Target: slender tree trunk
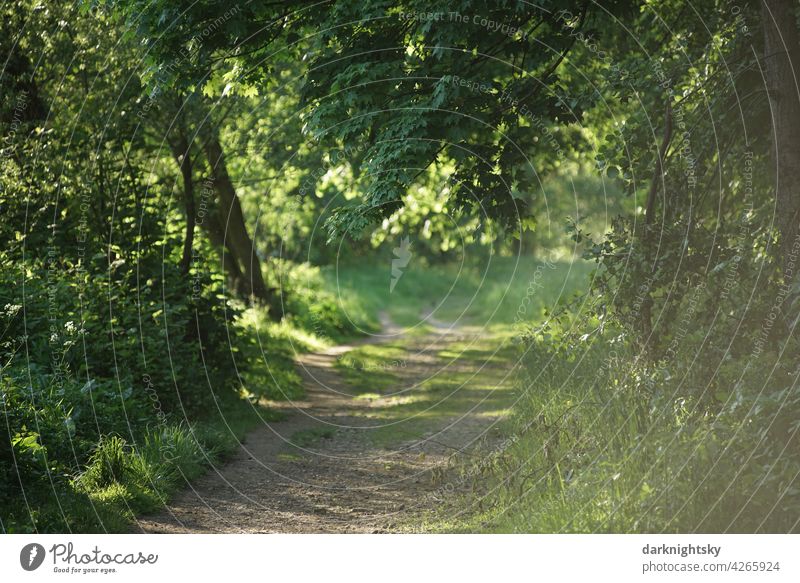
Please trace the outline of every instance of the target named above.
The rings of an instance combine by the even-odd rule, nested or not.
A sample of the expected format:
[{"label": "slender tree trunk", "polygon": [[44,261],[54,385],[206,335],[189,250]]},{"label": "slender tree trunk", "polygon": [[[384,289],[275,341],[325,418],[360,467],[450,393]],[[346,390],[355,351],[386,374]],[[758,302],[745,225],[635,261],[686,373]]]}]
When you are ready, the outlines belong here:
[{"label": "slender tree trunk", "polygon": [[[652,282],[657,270],[657,257],[655,257],[655,223],[656,201],[660,185],[663,185],[664,173],[664,162],[672,137],[672,107],[668,95],[665,109],[664,132],[661,144],[657,152],[656,163],[646,202],[644,232],[642,240],[645,264],[648,268],[648,279],[640,283],[642,297],[639,317],[640,325],[641,342],[648,355],[652,356],[654,340],[653,336],[652,315],[653,304],[652,291]],[[666,194],[664,200],[664,212],[666,215]]]},{"label": "slender tree trunk", "polygon": [[790,269],[790,254],[800,231],[800,50],[795,10],[796,2],[792,0],[762,0],[762,16],[764,24],[764,67],[771,112],[773,135],[772,149],[776,198],[776,223],[780,232],[781,260],[786,277],[794,277],[798,270],[797,263]]},{"label": "slender tree trunk", "polygon": [[206,213],[202,225],[213,246],[219,249],[223,270],[227,275],[229,288],[238,296],[246,297],[249,293],[244,276],[241,271],[232,250],[226,244],[222,223],[216,211]]},{"label": "slender tree trunk", "polygon": [[272,307],[271,314],[275,319],[280,317],[279,305],[274,300],[273,295],[264,282],[260,261],[247,229],[242,208],[234,186],[227,169],[224,153],[216,129],[212,129],[205,135],[205,150],[214,186],[220,206],[220,217],[224,226],[224,238],[226,246],[232,250],[240,266],[251,298]]},{"label": "slender tree trunk", "polygon": [[181,127],[180,133],[173,147],[173,154],[181,170],[183,186],[183,198],[186,217],[186,226],[182,256],[180,263],[180,270],[183,275],[187,274],[190,270],[196,218],[193,173],[190,148],[185,133]]}]

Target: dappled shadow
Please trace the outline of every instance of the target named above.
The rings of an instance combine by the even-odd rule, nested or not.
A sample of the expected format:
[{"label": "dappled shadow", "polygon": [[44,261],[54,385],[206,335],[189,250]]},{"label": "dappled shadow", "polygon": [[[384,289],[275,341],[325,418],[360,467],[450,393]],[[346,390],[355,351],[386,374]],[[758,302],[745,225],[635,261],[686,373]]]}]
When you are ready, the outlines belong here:
[{"label": "dappled shadow", "polygon": [[[224,466],[216,467],[188,487],[162,513],[140,519],[138,525],[144,532],[377,532],[404,529],[435,503],[431,495],[451,456],[497,437],[496,423],[505,414],[512,398],[506,363],[496,355],[505,355],[509,349],[497,351],[496,342],[475,330],[436,326],[429,333],[400,338],[384,317],[384,332],[367,340],[296,358],[307,391],[302,400],[269,404],[287,413],[285,421],[267,423],[247,436],[241,448]],[[351,377],[341,363],[342,356],[376,347],[369,358],[380,358],[382,345],[394,359],[400,350],[404,365],[390,369],[390,383],[377,388],[368,386],[372,371],[364,370]],[[457,358],[468,351],[469,358]]]}]

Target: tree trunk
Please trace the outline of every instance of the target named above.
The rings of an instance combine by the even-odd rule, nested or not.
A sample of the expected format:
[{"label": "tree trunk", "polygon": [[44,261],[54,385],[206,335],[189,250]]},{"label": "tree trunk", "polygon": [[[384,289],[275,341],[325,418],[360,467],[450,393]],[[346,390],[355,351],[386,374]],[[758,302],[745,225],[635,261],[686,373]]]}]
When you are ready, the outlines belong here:
[{"label": "tree trunk", "polygon": [[253,300],[272,306],[271,314],[273,318],[280,318],[280,305],[274,301],[273,295],[264,282],[259,259],[247,230],[242,208],[234,186],[228,173],[225,158],[216,129],[210,129],[205,135],[205,149],[214,187],[220,206],[220,217],[222,221],[225,245],[232,250],[243,274],[248,294]]},{"label": "tree trunk", "polygon": [[[672,107],[669,96],[667,96],[664,123],[664,132],[661,144],[657,152],[656,163],[646,202],[644,232],[642,239],[645,264],[647,268],[647,279],[640,283],[639,289],[642,297],[639,316],[639,320],[641,343],[645,352],[652,357],[654,349],[652,314],[653,305],[652,286],[657,270],[657,258],[654,250],[656,201],[660,185],[663,185],[665,158],[672,139]],[[664,214],[666,214],[666,192],[664,198]]]},{"label": "tree trunk", "polygon": [[229,288],[237,295],[245,298],[249,293],[248,288],[245,283],[245,279],[234,256],[233,252],[226,243],[222,223],[216,211],[207,213],[201,224],[207,234],[213,246],[220,250],[222,265],[224,271],[227,275]]},{"label": "tree trunk", "polygon": [[182,128],[173,147],[173,154],[180,168],[182,176],[184,208],[186,216],[186,228],[182,256],[180,263],[180,270],[182,274],[187,275],[191,265],[195,223],[196,219],[193,174],[190,148],[185,133]]},{"label": "tree trunk", "polygon": [[780,232],[781,260],[786,278],[793,278],[799,267],[790,268],[790,254],[800,229],[800,88],[797,83],[800,78],[800,50],[795,13],[795,2],[791,0],[764,0],[762,4],[762,16],[764,23],[764,69],[771,111],[773,134],[772,150],[776,199],[775,213],[777,226]]}]

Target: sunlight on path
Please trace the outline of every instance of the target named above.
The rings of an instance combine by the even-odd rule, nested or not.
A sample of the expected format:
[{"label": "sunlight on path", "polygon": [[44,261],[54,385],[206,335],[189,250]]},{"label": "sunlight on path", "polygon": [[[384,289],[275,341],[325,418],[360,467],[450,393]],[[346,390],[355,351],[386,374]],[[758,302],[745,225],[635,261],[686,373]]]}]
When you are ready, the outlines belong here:
[{"label": "sunlight on path", "polygon": [[509,376],[511,371],[497,350],[503,339],[490,336],[476,328],[454,327],[428,318],[432,330],[423,334],[405,335],[383,315],[381,333],[350,345],[337,346],[318,353],[299,355],[296,360],[307,391],[302,401],[268,403],[270,407],[286,413],[285,421],[268,422],[248,435],[239,451],[225,464],[214,468],[183,491],[162,513],[139,519],[139,527],[146,532],[379,532],[414,529],[422,516],[436,505],[433,495],[455,454],[488,447],[500,438],[497,422],[505,416],[513,398]]}]

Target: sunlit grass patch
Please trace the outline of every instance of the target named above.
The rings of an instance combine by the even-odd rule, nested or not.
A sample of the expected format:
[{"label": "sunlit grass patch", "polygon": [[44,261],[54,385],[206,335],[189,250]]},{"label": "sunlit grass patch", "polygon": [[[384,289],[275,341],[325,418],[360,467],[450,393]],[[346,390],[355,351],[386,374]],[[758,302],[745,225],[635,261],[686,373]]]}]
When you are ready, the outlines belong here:
[{"label": "sunlit grass patch", "polygon": [[354,391],[359,392],[379,393],[399,383],[400,379],[397,372],[406,367],[406,349],[398,344],[372,344],[356,348],[340,356],[335,363],[336,368]]},{"label": "sunlit grass patch", "polygon": [[302,380],[295,367],[295,358],[297,354],[322,350],[332,345],[332,340],[327,337],[321,337],[288,321],[277,323],[270,321],[262,310],[251,308],[246,311],[242,320],[242,347],[235,352],[243,352],[243,358],[248,359],[249,365],[241,376],[241,395],[254,401],[263,398],[270,400],[294,400],[302,398],[304,391]]},{"label": "sunlit grass patch", "polygon": [[340,298],[350,306],[356,296],[365,307],[375,313],[386,311],[397,325],[410,328],[419,325],[429,313],[439,322],[473,325],[525,323],[540,320],[545,309],[553,309],[560,303],[570,299],[575,289],[585,281],[593,266],[584,260],[548,262],[526,257],[494,257],[485,265],[463,265],[454,263],[431,265],[421,264],[406,270],[393,289],[389,288],[389,272],[384,265],[371,263],[343,266],[337,270],[329,269],[323,273],[329,282],[340,290]]},{"label": "sunlit grass patch", "polygon": [[362,415],[382,423],[367,432],[373,443],[379,446],[388,446],[422,438],[440,430],[450,423],[462,423],[470,419],[486,419],[499,418],[507,414],[516,394],[511,383],[501,379],[499,384],[495,374],[488,371],[476,373],[469,371],[448,371],[402,390],[401,394],[378,400]]},{"label": "sunlit grass patch", "polygon": [[86,520],[99,522],[86,530],[95,531],[124,532],[130,530],[132,522],[136,516],[159,510],[175,492],[206,471],[209,466],[220,461],[238,446],[246,433],[259,424],[278,416],[272,411],[230,398],[221,403],[217,415],[209,414],[206,420],[192,424],[163,425],[148,431],[138,443],[132,443],[118,436],[108,436],[97,445],[83,472],[72,481],[76,493],[87,496],[94,510],[74,510],[94,515]]},{"label": "sunlit grass patch", "polygon": [[474,370],[478,370],[481,366],[494,367],[512,367],[517,364],[521,351],[519,346],[515,341],[516,335],[506,327],[500,330],[495,329],[473,335],[467,340],[454,342],[438,352],[438,357],[451,362],[469,363]]},{"label": "sunlit grass patch", "polygon": [[360,393],[353,398],[356,400],[374,401],[382,398],[381,394],[376,393]]},{"label": "sunlit grass patch", "polygon": [[281,461],[294,462],[301,462],[306,461],[306,458],[296,453],[279,453],[276,458]]}]

